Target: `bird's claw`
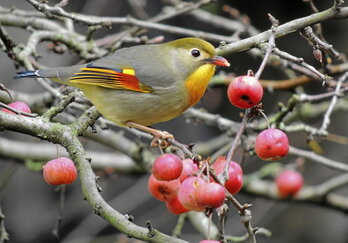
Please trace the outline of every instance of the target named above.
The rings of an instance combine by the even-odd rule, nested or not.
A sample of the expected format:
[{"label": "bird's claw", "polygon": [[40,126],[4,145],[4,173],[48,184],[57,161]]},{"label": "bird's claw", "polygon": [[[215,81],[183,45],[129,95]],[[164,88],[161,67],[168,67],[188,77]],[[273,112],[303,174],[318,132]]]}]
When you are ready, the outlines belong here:
[{"label": "bird's claw", "polygon": [[125,123],[128,127],[132,127],[143,131],[147,133],[152,134],[154,137],[151,143],[151,146],[154,147],[159,147],[163,149],[168,147],[174,139],[174,136],[168,132],[159,130],[149,127],[137,123],[131,122],[133,121],[129,121]]},{"label": "bird's claw", "polygon": [[153,133],[154,138],[153,139],[151,142],[151,146],[154,147],[159,147],[162,149],[164,149],[170,146],[171,145],[171,141],[169,141],[174,139],[174,136],[171,134],[165,131],[155,130],[157,131]]}]

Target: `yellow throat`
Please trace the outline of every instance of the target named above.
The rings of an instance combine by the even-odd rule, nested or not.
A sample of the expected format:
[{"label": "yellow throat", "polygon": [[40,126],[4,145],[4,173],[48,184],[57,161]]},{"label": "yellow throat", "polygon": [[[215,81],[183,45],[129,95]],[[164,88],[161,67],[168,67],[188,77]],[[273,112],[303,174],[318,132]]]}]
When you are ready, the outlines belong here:
[{"label": "yellow throat", "polygon": [[201,98],[205,92],[206,89],[210,80],[214,73],[215,69],[215,65],[210,64],[206,64],[201,66],[188,77],[185,84],[189,97],[188,107],[190,107],[196,104]]}]

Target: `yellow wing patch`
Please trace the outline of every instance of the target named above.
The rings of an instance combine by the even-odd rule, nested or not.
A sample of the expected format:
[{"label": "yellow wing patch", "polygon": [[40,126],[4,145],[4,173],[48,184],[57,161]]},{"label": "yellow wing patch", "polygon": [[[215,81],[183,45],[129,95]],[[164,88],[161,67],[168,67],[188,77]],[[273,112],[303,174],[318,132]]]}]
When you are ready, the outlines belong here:
[{"label": "yellow wing patch", "polygon": [[123,73],[126,74],[132,75],[135,76],[135,70],[133,69],[125,68],[124,70],[123,68]]}]

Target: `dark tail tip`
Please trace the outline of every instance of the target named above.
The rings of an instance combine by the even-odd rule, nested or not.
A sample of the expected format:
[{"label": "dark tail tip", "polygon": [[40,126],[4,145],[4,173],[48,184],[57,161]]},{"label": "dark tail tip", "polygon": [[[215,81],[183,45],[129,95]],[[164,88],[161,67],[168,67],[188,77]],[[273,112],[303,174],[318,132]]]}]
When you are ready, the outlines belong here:
[{"label": "dark tail tip", "polygon": [[27,77],[40,77],[39,73],[38,75],[38,70],[34,71],[33,70],[30,70],[26,71],[18,72],[16,76],[13,78],[17,79]]}]

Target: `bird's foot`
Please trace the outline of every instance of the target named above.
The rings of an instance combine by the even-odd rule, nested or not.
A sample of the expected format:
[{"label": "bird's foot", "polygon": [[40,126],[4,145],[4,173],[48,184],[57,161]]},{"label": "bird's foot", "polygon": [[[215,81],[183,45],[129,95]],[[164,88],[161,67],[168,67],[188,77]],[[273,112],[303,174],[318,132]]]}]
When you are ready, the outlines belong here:
[{"label": "bird's foot", "polygon": [[151,143],[151,146],[154,147],[159,147],[163,149],[166,148],[171,145],[171,141],[169,140],[174,140],[174,136],[171,134],[165,131],[158,130],[154,129],[153,133],[151,133],[154,137]]},{"label": "bird's foot", "polygon": [[135,128],[139,130],[141,130],[154,136],[153,141],[152,139],[151,146],[154,147],[159,147],[163,149],[166,148],[171,145],[171,139],[172,141],[174,140],[174,136],[168,132],[159,130],[145,126],[144,126],[130,121],[126,123],[127,126]]}]

